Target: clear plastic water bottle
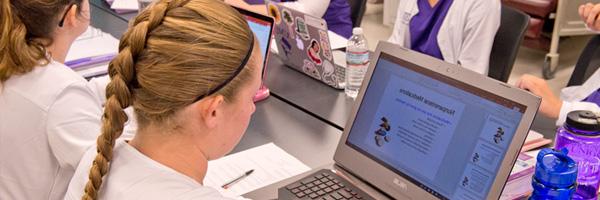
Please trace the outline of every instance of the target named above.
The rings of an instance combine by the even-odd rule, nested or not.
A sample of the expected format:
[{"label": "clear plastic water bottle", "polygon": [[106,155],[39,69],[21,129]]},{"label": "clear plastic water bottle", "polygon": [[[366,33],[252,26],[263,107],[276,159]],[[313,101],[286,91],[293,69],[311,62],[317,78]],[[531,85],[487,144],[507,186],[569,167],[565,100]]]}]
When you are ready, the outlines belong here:
[{"label": "clear plastic water bottle", "polygon": [[348,44],[346,50],[346,62],[347,64],[345,78],[346,81],[345,90],[346,95],[355,99],[357,96],[369,64],[369,54],[367,42],[363,34],[363,28],[357,27],[353,29],[353,36],[349,39]]},{"label": "clear plastic water bottle", "polygon": [[577,162],[579,174],[577,179],[578,187],[573,199],[597,199],[597,193],[600,182],[600,123],[597,116],[592,112],[588,111],[573,111],[567,114],[566,123],[561,127],[557,131],[555,142],[555,148],[558,149],[564,148],[568,149],[570,157]]},{"label": "clear plastic water bottle", "polygon": [[532,182],[533,191],[530,200],[560,200],[564,199],[566,200],[571,199],[575,191],[577,175],[577,166],[574,160],[567,156],[569,150],[563,149],[560,151],[552,150],[554,149],[544,148],[538,154],[536,160],[537,161]]}]

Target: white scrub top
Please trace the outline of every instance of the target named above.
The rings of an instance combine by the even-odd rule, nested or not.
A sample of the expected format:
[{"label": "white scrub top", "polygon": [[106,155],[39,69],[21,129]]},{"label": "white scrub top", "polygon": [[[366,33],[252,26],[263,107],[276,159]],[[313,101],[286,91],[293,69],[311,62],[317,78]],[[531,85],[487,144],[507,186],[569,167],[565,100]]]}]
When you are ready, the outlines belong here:
[{"label": "white scrub top", "polygon": [[[205,200],[230,199],[220,194],[216,189],[201,185],[193,179],[157,162],[146,156],[130,145],[123,140],[118,139],[113,150],[113,159],[108,173],[104,178],[103,184],[98,194],[99,199],[104,200],[162,200],[166,199],[175,200],[195,200],[200,199]],[[84,192],[85,184],[88,182],[89,170],[97,153],[95,147],[86,152],[72,179],[66,194],[65,200],[80,200]]]},{"label": "white scrub top", "polygon": [[62,199],[72,176],[81,158],[87,149],[94,144],[97,136],[100,132],[100,126],[102,111],[102,106],[103,92],[108,79],[97,81],[89,82],[63,64],[52,61],[46,66],[36,67],[29,73],[12,77],[0,85],[0,199],[23,200]]},{"label": "white scrub top", "polygon": [[[496,33],[500,25],[501,11],[501,5],[500,0],[453,0],[451,5],[439,31],[437,38],[439,47],[445,61],[454,64],[458,64],[466,68],[481,74],[487,75],[489,70],[489,60],[492,47]],[[419,12],[417,0],[402,0],[399,3],[395,24],[392,34],[388,41],[399,45],[406,48],[411,48],[411,38],[409,29],[411,19]]]}]

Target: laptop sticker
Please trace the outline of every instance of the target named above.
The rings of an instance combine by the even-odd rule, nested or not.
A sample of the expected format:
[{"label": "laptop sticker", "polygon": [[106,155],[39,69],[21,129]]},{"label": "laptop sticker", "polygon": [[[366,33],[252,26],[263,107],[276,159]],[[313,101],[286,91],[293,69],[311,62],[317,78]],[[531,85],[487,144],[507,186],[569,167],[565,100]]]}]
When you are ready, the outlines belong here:
[{"label": "laptop sticker", "polygon": [[289,55],[291,52],[292,46],[288,40],[286,39],[288,38],[282,37],[280,42],[283,50],[284,59],[288,59]]},{"label": "laptop sticker", "polygon": [[268,6],[268,10],[270,16],[273,17],[275,23],[278,25],[281,23],[281,18],[279,10],[277,6],[273,4],[269,4]]},{"label": "laptop sticker", "polygon": [[302,37],[302,39],[307,40],[310,38],[310,37],[307,26],[306,25],[304,19],[300,18],[301,17],[296,17],[296,27],[295,29],[296,33]]},{"label": "laptop sticker", "polygon": [[304,41],[299,37],[301,36],[296,35],[295,40],[296,38],[296,45],[299,50],[304,50],[305,46]]},{"label": "laptop sticker", "polygon": [[303,72],[310,76],[319,80],[321,80],[320,72],[318,70],[314,63],[310,61],[305,59],[304,62],[304,64],[302,68]]},{"label": "laptop sticker", "polygon": [[335,86],[337,82],[337,78],[335,75],[335,69],[333,65],[330,61],[324,59],[322,67],[323,66],[322,71],[323,69],[323,74],[322,78],[325,83],[329,85]]},{"label": "laptop sticker", "polygon": [[283,9],[281,13],[283,14],[281,16],[283,20],[288,26],[292,26],[294,22],[293,21],[293,17],[290,11],[286,9]]},{"label": "laptop sticker", "polygon": [[307,50],[308,57],[312,60],[311,61],[317,65],[321,65],[322,64],[322,60],[320,56],[321,49],[320,45],[317,41],[313,39],[311,41]]},{"label": "laptop sticker", "polygon": [[329,44],[328,36],[327,32],[323,30],[319,30],[319,33],[321,45],[323,52],[323,56],[328,60],[332,60],[332,55],[330,47],[330,42]]}]

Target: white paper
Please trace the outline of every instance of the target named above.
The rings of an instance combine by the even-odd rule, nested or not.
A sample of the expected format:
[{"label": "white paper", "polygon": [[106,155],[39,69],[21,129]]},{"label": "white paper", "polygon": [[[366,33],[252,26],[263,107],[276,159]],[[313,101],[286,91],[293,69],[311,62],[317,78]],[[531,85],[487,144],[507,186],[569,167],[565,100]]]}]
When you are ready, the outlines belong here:
[{"label": "white paper", "polygon": [[[227,196],[238,196],[291,177],[305,172],[311,169],[303,163],[274,144],[270,143],[237,153],[212,161],[208,162],[208,171],[204,181],[204,185],[212,187],[218,190]],[[252,169],[255,171],[252,174],[234,184],[228,189],[221,188],[222,185],[242,175],[247,171]]]},{"label": "white paper", "polygon": [[78,37],[74,43],[71,46],[66,58],[67,62],[83,58],[95,56],[99,56],[114,53],[115,55],[118,51],[119,40],[114,37],[113,36],[98,29],[90,26],[82,35]]},{"label": "white paper", "polygon": [[331,47],[332,50],[344,48],[347,46],[348,40],[342,36],[339,35],[331,31],[328,31],[329,39]]},{"label": "white paper", "polygon": [[138,1],[136,0],[114,0],[114,1],[111,6],[111,9],[120,10],[138,10]]}]

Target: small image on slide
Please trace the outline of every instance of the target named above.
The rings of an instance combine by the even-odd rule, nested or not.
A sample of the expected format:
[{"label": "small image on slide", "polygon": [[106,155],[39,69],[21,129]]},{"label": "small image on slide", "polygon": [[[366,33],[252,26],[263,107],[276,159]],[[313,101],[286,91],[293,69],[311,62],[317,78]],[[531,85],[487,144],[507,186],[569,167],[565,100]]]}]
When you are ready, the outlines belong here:
[{"label": "small image on slide", "polygon": [[506,147],[509,143],[511,138],[514,133],[514,129],[513,124],[503,119],[491,115],[488,116],[481,133],[481,138],[484,140],[489,142],[497,147],[502,148]]},{"label": "small image on slide", "polygon": [[497,145],[498,144],[502,141],[504,140],[504,134],[505,132],[503,128],[501,127],[497,127],[496,134],[494,136],[494,141]]},{"label": "small image on slide", "polygon": [[391,138],[391,137],[388,133],[391,129],[391,127],[387,118],[386,117],[382,117],[381,120],[381,122],[378,129],[373,133],[375,133],[375,137],[374,138],[377,146],[381,147],[385,144],[390,142]]},{"label": "small image on slide", "polygon": [[462,181],[462,185],[463,187],[467,187],[469,184],[469,180],[467,176],[465,176]]},{"label": "small image on slide", "polygon": [[472,158],[472,162],[474,163],[478,163],[480,159],[480,157],[479,153],[475,153]]}]

